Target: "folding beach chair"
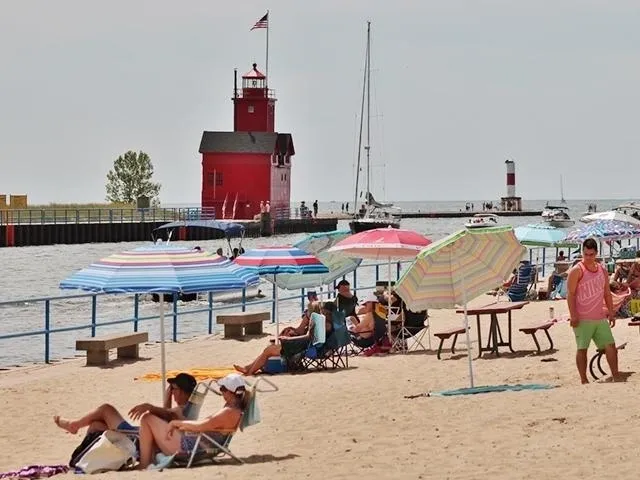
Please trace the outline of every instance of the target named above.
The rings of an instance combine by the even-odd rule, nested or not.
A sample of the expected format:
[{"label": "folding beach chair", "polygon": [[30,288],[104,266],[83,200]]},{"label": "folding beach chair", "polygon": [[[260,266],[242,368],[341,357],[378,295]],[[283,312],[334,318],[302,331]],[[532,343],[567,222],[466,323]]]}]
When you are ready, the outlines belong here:
[{"label": "folding beach chair", "polygon": [[307,350],[302,361],[305,368],[314,367],[318,369],[325,369],[348,368],[348,347],[351,341],[349,333],[346,326],[345,313],[339,309],[332,311],[332,332],[326,336],[325,343],[319,346],[314,346]]},{"label": "folding beach chair", "polygon": [[[362,338],[358,334],[350,332],[351,338],[351,354],[358,355],[366,349],[379,345],[388,337],[387,320],[381,317],[374,312],[373,319],[374,317],[374,323],[373,336],[366,338]],[[359,332],[362,333],[369,333],[367,332]]]},{"label": "folding beach chair", "polygon": [[[259,377],[255,383],[249,384],[247,393],[249,398],[247,407],[240,417],[238,424],[233,430],[216,431],[223,436],[221,441],[214,439],[207,433],[196,433],[184,432],[188,435],[193,435],[195,439],[194,447],[188,452],[181,452],[172,456],[165,456],[159,455],[158,461],[166,464],[163,468],[167,466],[183,466],[187,468],[206,461],[215,462],[226,455],[241,464],[245,462],[235,455],[229,448],[230,442],[238,430],[243,431],[248,427],[260,422],[261,418],[257,400],[258,385],[261,381],[271,386],[276,392],[278,387],[266,378]],[[217,388],[217,384],[212,381],[207,384],[207,390],[222,395]]]},{"label": "folding beach chair", "polygon": [[506,295],[510,301],[524,301],[531,295],[533,290],[535,290],[537,281],[537,270],[536,266],[527,261],[523,261],[519,267],[514,282],[511,284],[506,292]]},{"label": "folding beach chair", "polygon": [[[392,349],[403,352],[415,351],[420,348],[426,351],[427,349],[422,342],[423,338],[427,334],[430,327],[428,311],[424,310],[419,312],[414,312],[407,309],[406,304],[403,303],[402,307],[401,324],[400,330],[396,333]],[[431,349],[431,339],[428,335],[429,349]],[[408,339],[413,339],[413,343],[409,346]]]}]

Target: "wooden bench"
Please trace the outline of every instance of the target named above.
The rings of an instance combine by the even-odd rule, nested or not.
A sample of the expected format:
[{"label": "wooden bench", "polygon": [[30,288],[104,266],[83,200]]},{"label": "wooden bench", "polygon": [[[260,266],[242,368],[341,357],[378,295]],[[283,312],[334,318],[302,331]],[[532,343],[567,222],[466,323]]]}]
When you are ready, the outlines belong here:
[{"label": "wooden bench", "polygon": [[[590,373],[594,380],[598,380],[599,376],[595,372],[596,365],[599,371],[603,376],[607,374],[602,367],[601,362],[603,356],[606,350],[602,349],[596,351],[596,352],[591,359],[589,363],[589,369]],[[618,350],[623,350],[626,348],[627,342],[615,347]]]},{"label": "wooden bench", "polygon": [[240,313],[219,315],[216,316],[216,323],[224,325],[224,338],[241,338],[245,335],[261,335],[263,332],[263,321],[270,321],[270,312],[244,312]]},{"label": "wooden bench", "polygon": [[437,358],[441,360],[441,353],[443,346],[445,340],[453,336],[453,340],[451,346],[451,353],[455,355],[455,347],[457,339],[459,334],[465,334],[465,327],[459,327],[447,331],[434,333],[434,336],[439,338],[440,340],[437,352]]},{"label": "wooden bench", "polygon": [[536,336],[536,333],[541,330],[545,333],[548,339],[550,345],[548,350],[553,350],[554,346],[553,341],[550,335],[548,330],[556,323],[552,321],[548,321],[543,323],[526,327],[520,328],[519,331],[531,335],[534,341],[537,348],[537,352],[541,354],[541,348],[538,340]]},{"label": "wooden bench", "polygon": [[109,350],[117,348],[117,359],[135,359],[139,358],[139,344],[144,343],[148,341],[148,332],[139,332],[130,334],[118,335],[77,340],[76,343],[76,350],[82,350],[87,351],[87,366],[103,366],[109,364]]}]

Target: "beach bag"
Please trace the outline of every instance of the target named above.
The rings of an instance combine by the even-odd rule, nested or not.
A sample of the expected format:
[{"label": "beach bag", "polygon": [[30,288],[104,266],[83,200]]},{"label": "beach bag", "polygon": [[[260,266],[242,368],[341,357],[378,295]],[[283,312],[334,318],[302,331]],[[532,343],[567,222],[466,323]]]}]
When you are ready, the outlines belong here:
[{"label": "beach bag", "polygon": [[112,431],[105,431],[82,456],[76,463],[76,467],[88,474],[118,470],[127,464],[132,463],[136,456],[136,449],[132,440],[123,433]]},{"label": "beach bag", "polygon": [[93,443],[102,435],[103,431],[93,431],[87,433],[80,444],[76,447],[71,456],[69,463],[70,468],[76,467],[77,462]]}]

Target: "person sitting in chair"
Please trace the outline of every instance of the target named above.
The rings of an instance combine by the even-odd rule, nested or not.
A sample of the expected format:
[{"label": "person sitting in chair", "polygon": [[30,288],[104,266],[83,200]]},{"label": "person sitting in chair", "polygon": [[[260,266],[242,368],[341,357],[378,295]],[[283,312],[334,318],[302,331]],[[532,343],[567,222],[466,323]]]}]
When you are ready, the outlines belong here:
[{"label": "person sitting in chair", "polygon": [[[139,440],[140,454],[138,469],[146,469],[151,464],[156,452],[159,451],[166,455],[172,455],[178,453],[190,453],[195,446],[196,435],[186,435],[186,432],[205,433],[219,443],[224,443],[226,436],[237,429],[243,413],[248,405],[247,385],[240,374],[229,374],[217,382],[225,403],[221,410],[201,420],[190,420],[176,419],[169,421],[150,412],[144,414],[141,419]],[[209,442],[203,437],[198,447],[205,446]]]},{"label": "person sitting in chair", "polygon": [[353,316],[347,317],[347,324],[350,333],[354,334],[358,338],[364,339],[372,337],[374,333],[374,311],[379,301],[378,297],[374,294],[371,294],[363,300],[363,305],[357,310],[357,315]]},{"label": "person sitting in chair", "polygon": [[[189,405],[188,401],[197,384],[196,378],[186,373],[180,373],[174,377],[167,380],[168,385],[165,395],[164,405],[160,407],[148,403],[144,403],[134,406],[129,412],[129,416],[132,420],[136,420],[149,413],[168,421],[187,418]],[[122,430],[137,430],[137,428],[126,421],[120,412],[110,404],[104,404],[76,420],[68,420],[56,415],[54,421],[58,427],[72,434],[76,434],[81,428],[89,427],[89,431]]]},{"label": "person sitting in chair", "polygon": [[[238,365],[234,365],[235,369],[247,376],[251,376],[255,374],[259,371],[266,365],[269,358],[280,356],[282,351],[282,343],[295,342],[299,347],[300,351],[304,351],[307,347],[313,338],[314,332],[314,313],[318,314],[321,318],[324,317],[326,331],[325,335],[329,335],[333,328],[332,317],[332,310],[336,306],[331,302],[326,302],[324,305],[319,302],[313,302],[309,308],[309,316],[308,325],[304,334],[295,336],[279,336],[280,343],[276,343],[272,343],[261,352],[255,360],[244,366]],[[270,341],[275,342],[275,340]]]}]

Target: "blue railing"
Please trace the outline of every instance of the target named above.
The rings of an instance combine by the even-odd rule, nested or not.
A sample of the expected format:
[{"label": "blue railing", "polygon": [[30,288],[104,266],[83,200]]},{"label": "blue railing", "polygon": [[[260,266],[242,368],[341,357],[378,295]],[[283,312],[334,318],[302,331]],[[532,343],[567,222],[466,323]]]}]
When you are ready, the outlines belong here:
[{"label": "blue railing", "polygon": [[[105,294],[77,294],[71,295],[20,299],[0,302],[0,318],[5,317],[0,325],[0,332],[7,331],[8,327],[19,323],[19,316],[15,310],[41,304],[44,308],[43,329],[0,334],[0,352],[7,351],[5,342],[32,337],[44,337],[44,363],[51,363],[55,356],[52,350],[52,336],[59,333],[89,330],[92,338],[97,335],[99,327],[103,329],[117,325],[132,324],[134,333],[138,331],[141,323],[159,319],[159,314],[141,315],[140,294],[133,295],[133,316],[114,320],[99,321],[98,298],[113,296]],[[275,304],[274,300],[275,286],[272,287],[271,298],[249,300],[246,289],[241,292],[240,302],[219,305],[214,305],[214,294],[208,292],[206,306],[193,308],[179,308],[178,298],[174,295],[170,313],[164,317],[171,320],[171,341],[178,342],[180,327],[179,319],[185,316],[206,313],[206,334],[213,334],[216,329],[214,325],[214,312],[225,310],[238,310],[242,311],[262,305],[270,305],[272,322],[275,317]],[[77,300],[87,300],[90,304],[90,323],[68,325],[56,327],[52,326],[53,321],[52,306],[63,303],[72,304]],[[381,266],[385,281],[388,264],[362,264],[357,270],[347,276],[350,280],[352,291],[375,288],[375,284],[371,285],[358,285],[358,270],[375,268],[375,281],[379,283]],[[301,289],[291,296],[279,297],[280,302],[300,301],[300,312],[304,309],[306,298],[306,289]],[[317,292],[322,296],[329,298],[335,297],[335,288]],[[400,276],[401,262],[397,262],[394,269],[396,280]],[[89,307],[83,301],[83,305],[70,305],[75,311]],[[193,336],[205,333],[199,330],[192,332]],[[72,345],[67,345],[63,348],[69,349]],[[1,313],[9,311],[9,316]],[[0,363],[3,358],[0,353]],[[118,311],[122,310],[118,305]]]}]

